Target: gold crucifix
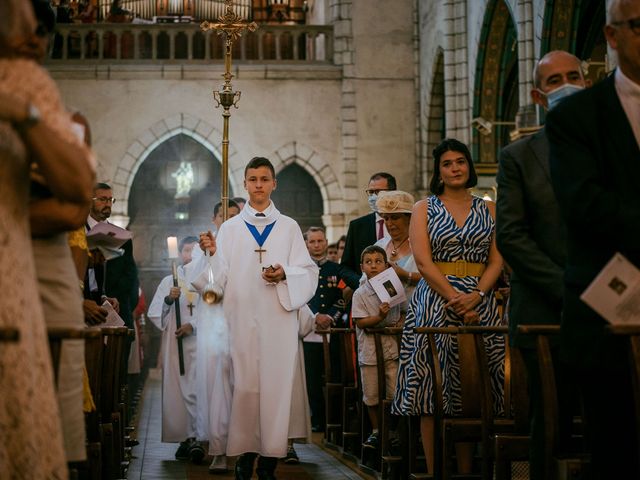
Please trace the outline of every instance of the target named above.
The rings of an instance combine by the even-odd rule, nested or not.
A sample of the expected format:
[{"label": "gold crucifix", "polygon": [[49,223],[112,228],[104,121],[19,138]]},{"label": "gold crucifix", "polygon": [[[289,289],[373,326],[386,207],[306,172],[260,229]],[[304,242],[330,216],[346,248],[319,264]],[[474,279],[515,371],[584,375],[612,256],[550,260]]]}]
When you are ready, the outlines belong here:
[{"label": "gold crucifix", "polygon": [[266,253],[266,249],[262,249],[261,245],[258,249],[254,250],[257,253],[259,253],[259,262],[262,263],[262,254],[265,253]]},{"label": "gold crucifix", "polygon": [[229,196],[228,173],[229,128],[230,106],[238,108],[237,104],[240,99],[241,91],[234,92],[231,85],[232,74],[231,73],[232,51],[233,42],[239,38],[245,30],[252,32],[259,28],[255,22],[247,23],[233,11],[233,0],[225,0],[225,13],[219,17],[216,23],[205,21],[201,23],[201,31],[215,30],[218,35],[225,35],[225,63],[224,84],[221,91],[213,91],[214,99],[217,103],[216,108],[222,105],[223,112],[222,167],[221,184],[222,190],[221,201],[222,205],[223,221],[228,220],[228,204]]}]

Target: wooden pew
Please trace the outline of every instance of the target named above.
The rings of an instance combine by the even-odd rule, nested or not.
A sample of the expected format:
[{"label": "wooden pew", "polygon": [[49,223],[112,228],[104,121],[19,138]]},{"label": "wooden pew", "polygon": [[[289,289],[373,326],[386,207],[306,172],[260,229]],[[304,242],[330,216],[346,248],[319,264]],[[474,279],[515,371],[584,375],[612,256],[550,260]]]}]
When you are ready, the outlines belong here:
[{"label": "wooden pew", "polygon": [[[335,449],[339,449],[342,442],[343,419],[342,408],[342,398],[344,385],[343,381],[337,382],[333,381],[333,372],[336,367],[331,361],[330,339],[331,329],[325,330],[316,330],[316,332],[322,336],[324,371],[324,375],[325,383],[323,388],[323,392],[325,403],[325,434],[324,442],[327,447]],[[340,337],[334,335],[334,341]]]},{"label": "wooden pew", "polygon": [[381,329],[368,329],[368,331],[374,335],[374,340],[375,344],[379,402],[378,407],[379,435],[379,459],[376,463],[380,463],[380,470],[383,478],[401,478],[403,469],[402,466],[402,456],[398,452],[392,451],[390,434],[392,423],[391,409],[392,399],[386,399],[386,380],[382,342],[383,336],[393,336],[397,343],[398,353],[400,350],[400,343],[403,330],[402,327],[386,327]]},{"label": "wooden pew", "polygon": [[102,369],[100,411],[101,422],[102,466],[102,478],[107,480],[124,478],[126,464],[124,454],[124,437],[121,410],[121,389],[124,379],[122,375],[124,358],[124,348],[129,331],[128,327],[104,327],[102,331],[104,346]]},{"label": "wooden pew", "polygon": [[340,340],[341,362],[342,404],[341,408],[342,414],[342,440],[341,451],[344,456],[356,461],[360,455],[360,441],[361,437],[360,420],[362,408],[357,366],[353,363],[357,356],[355,348],[355,328],[332,328],[331,333],[336,334]]},{"label": "wooden pew", "polygon": [[[545,478],[551,479],[579,478],[585,471],[589,462],[588,456],[582,453],[578,454],[561,451],[559,443],[559,415],[554,363],[551,351],[549,337],[560,333],[560,327],[556,325],[522,325],[518,327],[520,333],[534,335],[536,339],[536,346],[539,362],[544,413],[544,429],[545,443],[544,460]],[[574,421],[574,430],[580,427],[580,419]],[[572,439],[580,442],[581,438],[579,434]]]},{"label": "wooden pew", "polygon": [[[627,337],[629,354],[629,361],[635,409],[635,415],[636,431],[638,435],[638,444],[640,449],[640,325],[608,325],[607,329],[611,334],[618,335],[622,335]],[[636,457],[640,463],[640,450]]]},{"label": "wooden pew", "polygon": [[[484,336],[491,334],[507,335],[507,328],[503,326],[465,326],[461,327],[430,328],[426,327],[415,328],[415,332],[430,335],[430,351],[434,377],[435,396],[434,435],[435,458],[432,474],[435,478],[478,478],[489,479],[493,478],[494,438],[497,432],[509,432],[515,430],[515,422],[513,416],[511,375],[505,375],[505,416],[498,418],[494,416],[490,374]],[[445,417],[443,413],[442,382],[442,375],[438,353],[435,347],[435,335],[457,335],[462,399],[462,417]],[[453,473],[453,459],[455,455],[455,446],[457,442],[480,443],[482,455],[481,460],[481,470],[479,474],[460,476]],[[511,365],[508,350],[505,354],[505,370],[510,373]]]},{"label": "wooden pew", "polygon": [[[73,340],[84,339],[86,344],[87,339],[99,338],[100,334],[99,330],[86,328],[87,327],[48,327],[47,330],[54,377],[56,386],[58,381],[60,360],[64,340]],[[89,476],[92,466],[91,460],[95,458],[89,449],[87,451],[87,461],[69,463],[70,478],[74,479]]]},{"label": "wooden pew", "polygon": [[91,336],[85,337],[85,364],[90,388],[94,402],[96,406],[96,410],[92,412],[86,412],[85,416],[87,439],[87,455],[89,463],[89,478],[97,480],[102,480],[102,454],[101,431],[101,394],[103,358],[104,343],[103,338],[102,331],[98,326],[90,329],[95,333]]}]

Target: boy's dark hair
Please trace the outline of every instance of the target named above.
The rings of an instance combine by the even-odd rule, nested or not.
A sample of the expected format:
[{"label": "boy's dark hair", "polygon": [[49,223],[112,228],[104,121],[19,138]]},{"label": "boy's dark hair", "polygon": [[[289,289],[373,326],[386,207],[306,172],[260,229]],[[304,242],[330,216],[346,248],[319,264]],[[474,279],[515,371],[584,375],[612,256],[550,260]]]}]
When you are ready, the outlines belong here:
[{"label": "boy's dark hair", "polygon": [[187,236],[180,240],[179,245],[179,252],[183,252],[182,251],[185,245],[193,243],[196,243],[200,240],[195,236]]},{"label": "boy's dark hair", "polygon": [[[217,216],[217,215],[222,207],[222,202],[218,202],[214,207],[214,217]],[[228,208],[230,208],[234,207],[240,209],[238,204],[234,201],[232,200],[228,200]]]},{"label": "boy's dark hair", "polygon": [[381,247],[377,245],[369,245],[362,251],[360,259],[360,263],[362,264],[364,260],[364,255],[369,254],[377,253],[381,254],[384,260],[385,264],[388,263],[386,251]]},{"label": "boy's dark hair", "polygon": [[337,246],[341,241],[346,243],[346,237],[347,239],[346,235],[342,235],[338,240],[336,243]]},{"label": "boy's dark hair", "polygon": [[332,243],[328,245],[327,250],[332,249],[336,249],[337,251],[338,245],[337,247],[337,243]]},{"label": "boy's dark hair", "polygon": [[268,167],[270,170],[274,179],[276,178],[274,166],[267,158],[263,157],[253,157],[246,166],[244,173],[246,179],[248,169],[253,169],[261,167]]},{"label": "boy's dark hair", "polygon": [[97,190],[112,190],[112,188],[109,184],[101,182],[97,183],[96,183],[94,187],[94,192]]},{"label": "boy's dark hair", "polygon": [[246,204],[247,202],[247,200],[245,198],[241,197],[237,196],[239,197],[233,197],[232,200],[238,204],[241,203]]},{"label": "boy's dark hair", "polygon": [[395,177],[392,175],[388,173],[384,172],[377,172],[379,173],[374,173],[370,178],[370,182],[374,180],[382,179],[386,179],[388,187],[388,190],[397,190],[397,186]]},{"label": "boy's dark hair", "polygon": [[452,151],[462,153],[466,159],[469,167],[469,177],[465,188],[470,188],[477,185],[477,176],[471,154],[467,146],[458,140],[454,139],[444,139],[439,145],[435,147],[432,153],[434,158],[433,175],[429,187],[430,192],[435,195],[439,195],[443,193],[444,189],[439,170],[440,160],[443,154],[448,151]]}]

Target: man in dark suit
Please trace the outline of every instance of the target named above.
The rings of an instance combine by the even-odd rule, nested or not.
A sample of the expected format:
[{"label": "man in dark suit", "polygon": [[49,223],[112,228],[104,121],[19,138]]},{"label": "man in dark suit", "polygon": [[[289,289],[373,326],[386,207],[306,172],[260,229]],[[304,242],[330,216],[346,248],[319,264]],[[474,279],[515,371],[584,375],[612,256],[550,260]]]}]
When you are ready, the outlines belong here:
[{"label": "man in dark suit", "polygon": [[375,205],[379,191],[396,190],[396,180],[390,173],[380,172],[372,175],[366,190],[365,190],[372,213],[362,216],[351,221],[349,225],[345,244],[345,248],[341,260],[341,264],[346,266],[361,276],[360,261],[360,256],[363,249],[372,244],[387,234],[383,219],[377,214]]},{"label": "man in dark suit", "polygon": [[638,182],[640,171],[640,4],[637,0],[612,0],[609,5],[608,20],[605,33],[609,46],[618,53],[618,67],[613,75],[591,88],[567,98],[548,114],[546,129],[550,144],[550,160],[552,183],[568,230],[567,259],[564,281],[565,291],[562,321],[561,346],[583,395],[593,474],[592,478],[640,478],[637,435],[627,349],[624,339],[609,334],[605,331],[606,321],[578,298],[616,251],[640,268],[640,203],[638,199]]},{"label": "man in dark suit", "polygon": [[[133,248],[132,241],[128,240],[121,246],[125,253],[121,256],[107,261],[103,267],[96,265],[94,269],[95,280],[90,272],[84,287],[91,290],[92,297],[101,303],[102,296],[117,298],[119,305],[119,313],[128,328],[133,328],[133,321],[132,312],[137,304],[138,296],[138,281],[137,270],[132,252]],[[86,228],[90,229],[100,222],[106,222],[111,215],[111,208],[114,201],[111,187],[105,183],[98,183],[95,188]]]},{"label": "man in dark suit", "polygon": [[[506,147],[501,151],[497,179],[498,189],[496,223],[497,245],[505,260],[512,269],[509,308],[510,343],[521,350],[528,374],[531,409],[530,479],[544,480],[544,426],[540,374],[534,339],[517,333],[518,324],[560,324],[563,286],[562,282],[566,253],[566,232],[552,187],[549,169],[548,142],[545,132],[541,130]],[[534,71],[534,87],[531,93],[532,102],[546,109],[562,94],[565,84],[582,88],[586,86],[579,59],[568,52],[553,51],[546,54],[537,64]],[[558,361],[556,340],[554,351],[557,384],[566,387],[567,381]],[[563,406],[571,397],[570,392],[560,390],[559,400]],[[566,408],[561,408],[563,418],[571,420]]]}]

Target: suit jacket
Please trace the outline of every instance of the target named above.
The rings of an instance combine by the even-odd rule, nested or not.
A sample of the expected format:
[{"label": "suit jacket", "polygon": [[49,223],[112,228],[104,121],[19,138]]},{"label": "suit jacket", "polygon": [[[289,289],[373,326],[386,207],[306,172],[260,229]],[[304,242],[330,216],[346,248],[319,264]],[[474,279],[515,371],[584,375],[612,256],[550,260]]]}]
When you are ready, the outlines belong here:
[{"label": "suit jacket", "polygon": [[578,299],[580,295],[615,252],[620,252],[640,268],[640,201],[638,197],[640,173],[640,149],[616,92],[613,75],[593,87],[569,97],[548,113],[546,130],[550,143],[550,161],[552,181],[561,210],[567,225],[568,240],[567,245],[568,257],[565,275],[565,303],[562,322],[562,345],[571,363],[585,366],[608,365],[621,365],[625,363],[627,353],[621,340],[602,332],[606,321]]},{"label": "suit jacket", "polygon": [[106,273],[104,281],[105,294],[109,297],[113,297],[117,298],[120,305],[120,315],[123,319],[128,327],[133,328],[133,317],[132,313],[137,304],[138,298],[138,289],[139,285],[137,273],[137,268],[132,254],[133,245],[131,240],[127,240],[123,246],[124,252],[123,256],[110,260],[106,262]]},{"label": "suit jacket", "polygon": [[346,237],[345,248],[341,260],[341,264],[346,266],[361,276],[360,261],[360,257],[361,253],[367,246],[375,244],[377,240],[375,213],[371,213],[355,219],[350,222]]},{"label": "suit jacket", "polygon": [[496,235],[497,245],[506,262],[512,269],[509,303],[509,317],[510,337],[512,345],[531,348],[535,347],[535,340],[529,336],[518,336],[517,326],[521,324],[560,324],[563,290],[563,272],[566,259],[566,231],[552,187],[549,164],[549,146],[544,130],[522,139],[506,147],[501,151],[497,179],[498,189],[496,223]]},{"label": "suit jacket", "polygon": [[127,327],[133,328],[133,317],[132,313],[138,302],[138,291],[139,285],[137,271],[132,251],[133,245],[131,240],[127,240],[123,245],[124,254],[120,257],[115,258],[106,262],[106,265],[95,265],[94,268],[98,291],[94,292],[89,292],[89,281],[88,276],[85,276],[85,290],[84,294],[85,298],[92,299],[101,304],[101,295],[103,294],[109,297],[115,297],[118,301],[120,306],[120,310],[119,314],[124,321]]},{"label": "suit jacket", "polygon": [[359,284],[359,276],[349,269],[344,266],[331,261],[326,261],[320,265],[317,289],[313,298],[307,303],[314,314],[319,313],[327,314],[331,316],[336,320],[340,318],[345,309],[345,304],[342,295],[342,289],[337,287],[341,279],[353,290],[357,289]]}]

